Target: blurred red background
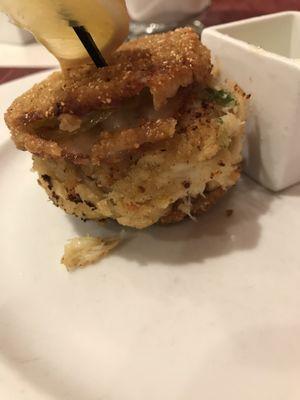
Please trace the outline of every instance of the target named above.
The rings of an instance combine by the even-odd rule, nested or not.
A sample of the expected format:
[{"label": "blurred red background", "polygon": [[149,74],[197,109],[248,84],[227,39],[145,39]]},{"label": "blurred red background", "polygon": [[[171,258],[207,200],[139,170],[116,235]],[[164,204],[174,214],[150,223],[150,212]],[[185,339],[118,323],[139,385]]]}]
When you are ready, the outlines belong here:
[{"label": "blurred red background", "polygon": [[293,10],[295,11],[300,10],[300,0],[212,0],[212,5],[204,14],[202,18],[203,23],[207,26],[228,22],[260,15],[262,15],[282,11]]}]

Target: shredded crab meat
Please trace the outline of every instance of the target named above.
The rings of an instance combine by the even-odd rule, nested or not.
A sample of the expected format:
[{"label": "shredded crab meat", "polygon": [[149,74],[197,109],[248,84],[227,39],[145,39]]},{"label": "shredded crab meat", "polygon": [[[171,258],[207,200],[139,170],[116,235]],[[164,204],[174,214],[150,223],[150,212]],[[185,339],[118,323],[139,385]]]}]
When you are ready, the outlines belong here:
[{"label": "shredded crab meat", "polygon": [[59,123],[59,129],[65,132],[71,133],[77,130],[81,127],[82,119],[74,115],[68,114],[62,114],[58,117]]},{"label": "shredded crab meat", "polygon": [[71,271],[76,269],[85,267],[98,261],[104,257],[120,243],[120,239],[116,238],[104,238],[98,237],[87,236],[83,237],[76,237],[70,240],[65,246],[64,250],[64,254],[60,262],[65,265],[68,270]]},{"label": "shredded crab meat", "polygon": [[193,205],[192,202],[192,200],[190,196],[188,196],[183,199],[181,204],[178,206],[178,210],[182,212],[186,215],[192,220],[195,222],[197,222],[197,218],[195,217],[191,214]]}]

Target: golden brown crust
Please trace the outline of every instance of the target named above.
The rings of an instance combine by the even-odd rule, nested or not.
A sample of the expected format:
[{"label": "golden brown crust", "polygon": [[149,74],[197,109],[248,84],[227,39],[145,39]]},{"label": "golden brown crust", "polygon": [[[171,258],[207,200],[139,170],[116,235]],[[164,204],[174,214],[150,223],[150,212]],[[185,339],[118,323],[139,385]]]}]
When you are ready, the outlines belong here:
[{"label": "golden brown crust", "polygon": [[114,55],[110,67],[98,70],[88,65],[80,68],[54,74],[15,101],[6,114],[6,121],[11,129],[13,138],[17,146],[34,154],[34,169],[39,173],[39,182],[55,205],[74,215],[84,219],[101,220],[109,218],[117,220],[120,224],[141,229],[158,222],[165,223],[177,222],[187,216],[195,216],[207,210],[224,192],[235,184],[239,176],[244,120],[244,95],[234,86],[231,94],[211,84],[211,68],[209,51],[202,46],[196,34],[191,29],[181,29],[174,32],[140,39],[123,45]]},{"label": "golden brown crust", "polygon": [[91,160],[93,165],[99,165],[104,160],[110,162],[118,160],[118,154],[122,156],[127,152],[132,152],[138,150],[143,145],[147,143],[155,143],[172,138],[175,133],[175,129],[177,122],[174,118],[167,118],[169,119],[155,121],[146,123],[138,128],[134,128],[117,132],[103,132],[98,142],[92,148]]},{"label": "golden brown crust", "polygon": [[[209,192],[207,192],[203,195],[201,194],[196,198],[191,200],[192,203],[190,213],[191,217],[196,217],[208,211],[211,207],[217,203],[217,201],[227,192],[221,186]],[[162,224],[167,224],[176,223],[181,221],[187,217],[187,214],[182,211],[178,208],[183,201],[182,199],[172,205],[171,210],[164,216],[158,221]]]},{"label": "golden brown crust", "polygon": [[[175,146],[182,134],[188,136],[188,144],[184,148],[180,147],[178,151],[185,153],[196,148],[201,152],[201,157],[211,158],[218,150],[217,136],[222,134],[223,127],[217,117],[223,113],[222,107],[212,101],[199,101],[202,89],[197,85],[191,85],[187,88],[181,89],[173,99],[169,100],[167,106],[158,111],[154,110],[152,105],[147,104],[145,117],[138,118],[136,114],[140,115],[143,108],[145,109],[145,96],[142,95],[134,98],[135,109],[129,108],[124,113],[124,107],[115,110],[105,111],[110,117],[96,129],[71,132],[57,131],[58,127],[53,130],[42,125],[37,128],[29,127],[17,128],[12,131],[13,138],[18,148],[29,151],[40,157],[48,157],[54,159],[64,159],[78,165],[98,165],[105,163],[117,163],[127,157],[133,156],[137,159],[146,152],[157,147],[168,148]],[[235,86],[233,92],[238,99],[239,106],[236,112],[240,112],[243,107],[245,94],[240,92],[239,88]],[[121,128],[114,130],[107,121],[114,121],[119,119],[120,111],[125,119]],[[132,127],[127,127],[133,121],[136,126]],[[147,115],[152,118],[147,122]],[[245,115],[238,116],[243,120]],[[78,117],[76,117],[76,125],[78,125]],[[61,119],[55,124],[61,123]],[[66,114],[61,115],[65,118]]]},{"label": "golden brown crust", "polygon": [[163,34],[146,37],[123,44],[113,56],[110,65],[105,68],[96,69],[93,65],[88,65],[62,73],[57,71],[14,101],[5,116],[6,122],[11,130],[36,120],[54,117],[64,113],[79,115],[83,115],[99,108],[116,107],[126,99],[137,95],[145,88],[149,88],[156,108],[160,108],[169,98],[175,95],[179,87],[188,85],[195,81],[204,84],[209,81],[211,72],[210,53],[200,42],[198,36],[192,29],[186,28]]}]

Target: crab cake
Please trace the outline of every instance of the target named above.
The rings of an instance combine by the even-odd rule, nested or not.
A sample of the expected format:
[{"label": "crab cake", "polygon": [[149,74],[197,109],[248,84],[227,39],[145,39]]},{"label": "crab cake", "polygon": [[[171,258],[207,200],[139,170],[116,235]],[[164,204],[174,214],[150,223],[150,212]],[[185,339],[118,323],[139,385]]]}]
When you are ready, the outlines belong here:
[{"label": "crab cake", "polygon": [[53,203],[69,213],[84,219],[101,220],[109,218],[117,220],[120,224],[138,228],[144,228],[158,222],[166,223],[177,222],[188,216],[192,217],[204,212],[238,181],[240,173],[241,154],[245,113],[245,95],[237,85],[229,89],[217,86],[213,83],[210,53],[201,43],[193,30],[187,28],[164,34],[149,36],[123,44],[110,60],[110,66],[100,69],[88,65],[55,73],[17,99],[8,110],[5,117],[16,146],[33,154],[33,168],[39,174],[38,182],[45,189]]}]

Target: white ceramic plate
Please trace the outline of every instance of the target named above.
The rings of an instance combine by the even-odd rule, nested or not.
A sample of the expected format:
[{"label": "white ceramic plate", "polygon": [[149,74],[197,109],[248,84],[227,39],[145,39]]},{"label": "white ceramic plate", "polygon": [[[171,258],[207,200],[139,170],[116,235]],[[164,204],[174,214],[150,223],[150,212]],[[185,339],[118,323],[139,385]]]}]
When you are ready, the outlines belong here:
[{"label": "white ceramic plate", "polygon": [[[66,240],[82,232],[100,233],[119,230],[115,224],[105,228],[89,223],[85,224],[67,216],[48,202],[45,193],[37,186],[35,175],[30,172],[31,163],[29,154],[16,151],[8,138],[7,130],[1,122],[0,173],[0,256],[1,260],[0,297],[0,398],[6,400],[218,400],[272,400],[300,398],[300,266],[299,245],[300,223],[300,185],[275,196],[246,178],[212,211],[195,223],[191,221],[168,227],[159,227],[139,232],[130,231],[130,239],[99,264],[74,273],[68,273],[59,263]],[[46,75],[40,74],[0,86],[1,107],[5,109],[14,97]],[[234,209],[232,217],[226,217],[226,209]]]}]

